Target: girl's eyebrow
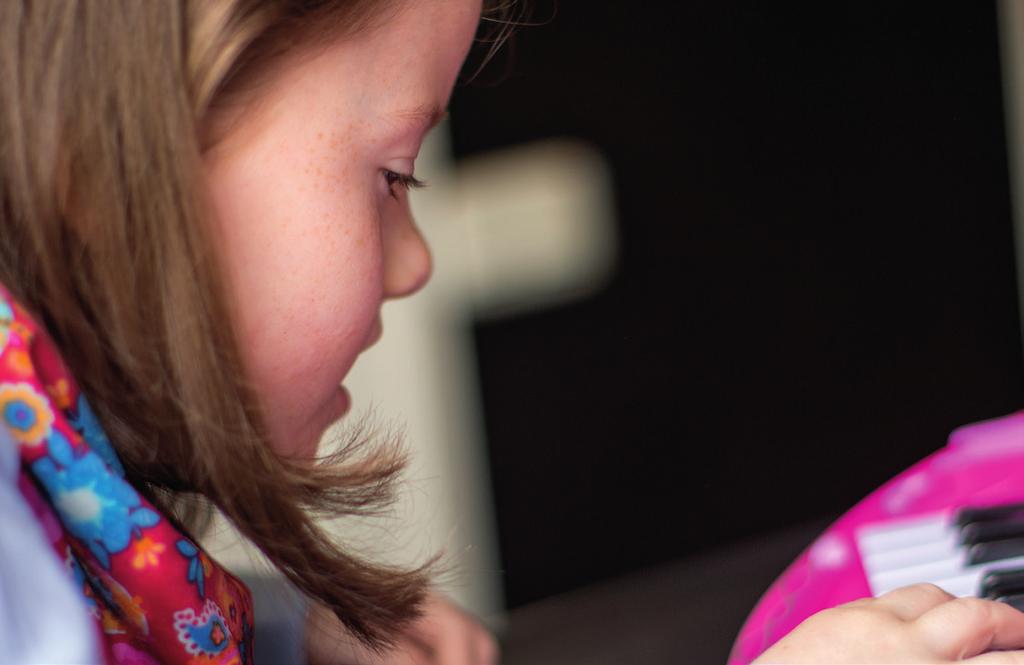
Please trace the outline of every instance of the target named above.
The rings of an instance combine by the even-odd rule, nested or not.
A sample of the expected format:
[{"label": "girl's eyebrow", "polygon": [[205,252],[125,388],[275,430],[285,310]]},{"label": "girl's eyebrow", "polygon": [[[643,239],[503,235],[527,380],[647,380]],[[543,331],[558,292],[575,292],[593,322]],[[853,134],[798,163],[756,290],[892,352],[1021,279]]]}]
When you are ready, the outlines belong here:
[{"label": "girl's eyebrow", "polygon": [[395,112],[392,115],[395,119],[425,123],[427,130],[432,129],[444,119],[448,116],[448,112],[442,105],[436,104],[424,104],[416,107]]}]

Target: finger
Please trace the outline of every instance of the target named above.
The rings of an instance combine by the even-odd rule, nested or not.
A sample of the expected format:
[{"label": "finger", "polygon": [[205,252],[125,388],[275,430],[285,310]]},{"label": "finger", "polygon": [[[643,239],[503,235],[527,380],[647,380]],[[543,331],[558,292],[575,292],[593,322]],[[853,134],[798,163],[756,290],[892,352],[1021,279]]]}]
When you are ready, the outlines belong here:
[{"label": "finger", "polygon": [[962,662],[974,665],[1024,665],[1024,651],[993,651],[962,661]]},{"label": "finger", "polygon": [[872,605],[877,608],[886,610],[904,621],[912,621],[929,611],[953,600],[955,597],[933,584],[917,584],[899,588],[878,597]]},{"label": "finger", "polygon": [[422,650],[415,646],[404,641],[391,651],[387,652],[381,662],[381,665],[431,665],[434,661],[427,657]]},{"label": "finger", "polygon": [[444,661],[439,659],[437,651],[436,639],[419,629],[414,627],[409,630],[404,637],[404,642],[407,642],[407,648],[419,658],[423,663],[444,663]]},{"label": "finger", "polygon": [[476,634],[486,632],[459,609],[447,602],[437,602],[427,616],[412,626],[406,635],[412,640],[430,650],[430,657],[427,662],[438,665],[479,665],[475,650]]},{"label": "finger", "polygon": [[481,665],[497,665],[499,660],[498,656],[499,652],[497,642],[493,635],[483,630],[477,637],[475,644],[475,662]]},{"label": "finger", "polygon": [[392,648],[382,652],[377,652],[358,642],[350,639],[337,643],[333,657],[319,662],[328,662],[345,663],[345,665],[422,665],[432,661],[426,660],[421,650],[407,641],[402,640]]},{"label": "finger", "polygon": [[403,656],[406,660],[397,661],[394,663],[387,661],[383,665],[404,665],[407,663],[410,665],[446,665],[444,660],[440,659],[435,645],[422,641],[413,635],[407,634],[402,640],[398,648],[399,651],[403,652]]},{"label": "finger", "polygon": [[957,598],[927,611],[916,620],[913,625],[934,652],[949,659],[958,660],[973,657],[994,649],[1021,649],[1024,645],[1024,614],[1007,604],[974,598]]},{"label": "finger", "polygon": [[479,665],[474,654],[474,644],[471,628],[460,616],[452,616],[438,631],[434,644],[435,650],[435,660],[430,662],[440,665]]}]

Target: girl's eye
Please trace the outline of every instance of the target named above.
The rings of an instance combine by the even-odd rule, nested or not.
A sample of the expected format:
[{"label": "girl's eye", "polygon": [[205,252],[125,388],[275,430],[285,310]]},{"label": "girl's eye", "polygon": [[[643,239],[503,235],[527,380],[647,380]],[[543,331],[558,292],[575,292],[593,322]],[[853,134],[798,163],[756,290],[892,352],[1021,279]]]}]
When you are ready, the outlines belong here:
[{"label": "girl's eye", "polygon": [[416,178],[411,174],[406,174],[398,173],[384,168],[383,174],[387,183],[389,194],[392,198],[398,199],[398,195],[396,187],[406,190],[425,187],[427,183]]}]

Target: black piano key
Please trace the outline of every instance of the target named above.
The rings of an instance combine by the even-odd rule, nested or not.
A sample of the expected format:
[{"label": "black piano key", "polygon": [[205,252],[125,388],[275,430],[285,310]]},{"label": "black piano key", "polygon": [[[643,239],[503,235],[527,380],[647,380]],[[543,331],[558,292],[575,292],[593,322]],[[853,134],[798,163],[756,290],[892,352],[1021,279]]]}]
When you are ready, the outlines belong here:
[{"label": "black piano key", "polygon": [[1012,516],[1017,515],[1024,519],[1024,503],[1015,503],[981,508],[965,507],[958,512],[955,521],[957,525],[962,527],[970,523],[988,521],[1008,518]]},{"label": "black piano key", "polygon": [[985,574],[981,581],[978,596],[983,598],[994,599],[1004,596],[1010,596],[1024,594],[1024,568],[994,571]]},{"label": "black piano key", "polygon": [[996,598],[997,601],[1005,603],[1024,613],[1024,594],[1019,594],[1017,595],[1003,596]]},{"label": "black piano key", "polygon": [[1024,538],[1024,515],[997,520],[973,522],[965,525],[961,530],[959,536],[961,544],[969,546],[977,543],[1016,538]]},{"label": "black piano key", "polygon": [[1017,557],[1024,556],[1024,538],[1016,538],[975,544],[968,548],[967,553],[968,564],[973,565]]}]

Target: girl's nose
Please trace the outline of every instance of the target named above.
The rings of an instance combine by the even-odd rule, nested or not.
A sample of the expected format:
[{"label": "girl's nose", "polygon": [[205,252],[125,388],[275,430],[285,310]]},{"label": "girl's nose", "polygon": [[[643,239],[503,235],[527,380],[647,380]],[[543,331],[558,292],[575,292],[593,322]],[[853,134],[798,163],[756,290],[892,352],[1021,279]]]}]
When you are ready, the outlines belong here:
[{"label": "girl's nose", "polygon": [[417,228],[411,216],[407,215],[402,219],[384,225],[383,243],[384,257],[384,298],[400,298],[416,292],[428,281],[432,268],[430,251],[423,237]]}]

